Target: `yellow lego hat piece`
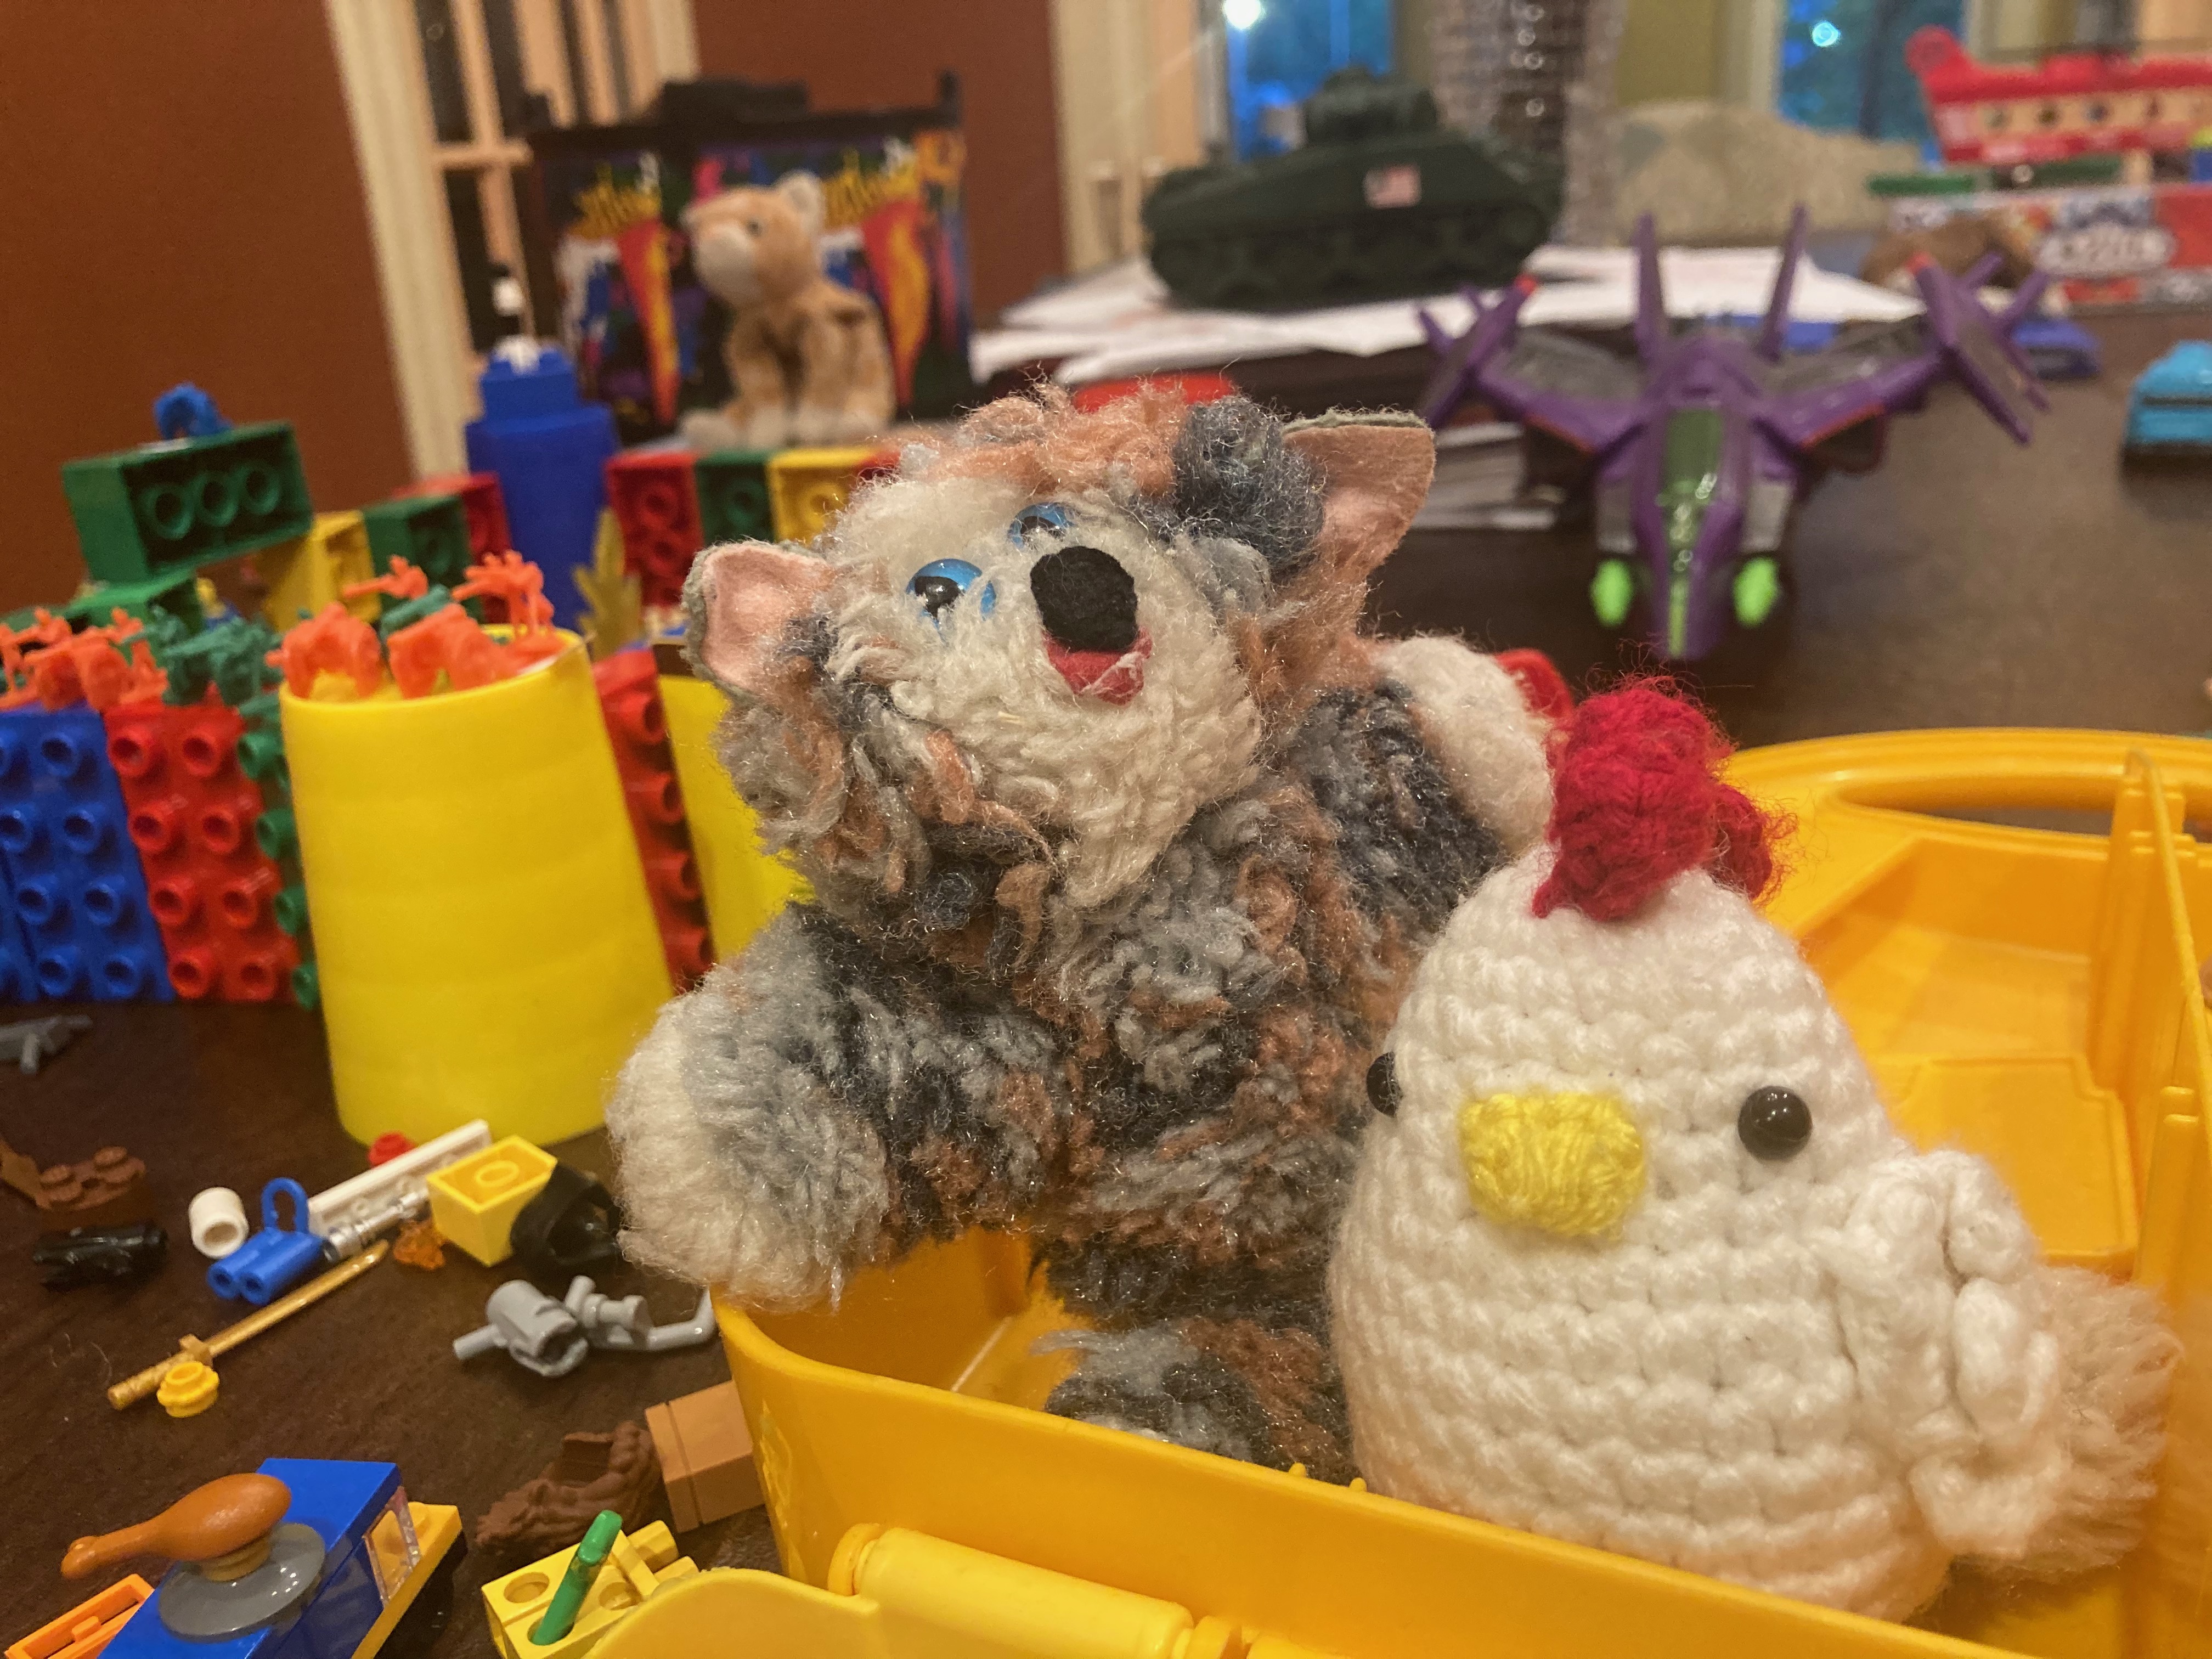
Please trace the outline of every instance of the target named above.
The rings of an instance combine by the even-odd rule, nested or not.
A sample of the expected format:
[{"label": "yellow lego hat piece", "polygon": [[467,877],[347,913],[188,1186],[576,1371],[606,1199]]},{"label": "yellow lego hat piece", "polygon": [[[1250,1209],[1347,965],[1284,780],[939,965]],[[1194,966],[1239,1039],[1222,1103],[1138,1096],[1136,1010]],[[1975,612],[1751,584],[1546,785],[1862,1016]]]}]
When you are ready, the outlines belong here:
[{"label": "yellow lego hat piece", "polygon": [[509,1136],[467,1158],[434,1172],[427,1177],[432,1220],[445,1239],[488,1267],[504,1261],[511,1255],[510,1231],[520,1212],[545,1187],[557,1160],[520,1136]]},{"label": "yellow lego hat piece", "polygon": [[582,1659],[620,1622],[664,1584],[696,1575],[698,1570],[689,1557],[678,1557],[673,1536],[665,1522],[654,1522],[634,1534],[619,1534],[568,1636],[544,1647],[531,1642],[529,1632],[549,1605],[575,1551],[573,1547],[484,1584],[482,1591],[495,1643],[506,1659]]}]

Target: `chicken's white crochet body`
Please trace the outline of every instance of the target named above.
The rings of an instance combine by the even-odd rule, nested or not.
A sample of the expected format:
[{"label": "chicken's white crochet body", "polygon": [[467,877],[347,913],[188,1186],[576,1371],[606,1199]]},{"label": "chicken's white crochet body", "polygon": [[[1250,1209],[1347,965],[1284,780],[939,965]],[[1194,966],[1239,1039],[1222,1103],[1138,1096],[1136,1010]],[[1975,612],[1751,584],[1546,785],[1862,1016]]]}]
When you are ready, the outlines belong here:
[{"label": "chicken's white crochet body", "polygon": [[[2145,1293],[2040,1263],[2034,1237],[1995,1172],[1964,1152],[1918,1152],[1893,1129],[1854,1042],[1793,944],[1703,869],[1673,877],[1627,921],[1598,922],[1572,907],[1531,913],[1555,853],[1545,845],[1469,897],[1419,970],[1391,1041],[1383,1117],[1372,1122],[1332,1273],[1335,1346],[1348,1392],[1358,1463],[1371,1485],[1389,1494],[1864,1613],[1901,1618],[1932,1596],[1954,1557],[1972,1554],[2039,1571],[2095,1565],[2129,1547],[2158,1449],[2157,1414],[2172,1349]],[[1771,1091],[1787,1091],[1809,1114],[1810,1136],[1786,1152],[1796,1112]],[[1740,1127],[1754,1094],[1765,1132]]]}]

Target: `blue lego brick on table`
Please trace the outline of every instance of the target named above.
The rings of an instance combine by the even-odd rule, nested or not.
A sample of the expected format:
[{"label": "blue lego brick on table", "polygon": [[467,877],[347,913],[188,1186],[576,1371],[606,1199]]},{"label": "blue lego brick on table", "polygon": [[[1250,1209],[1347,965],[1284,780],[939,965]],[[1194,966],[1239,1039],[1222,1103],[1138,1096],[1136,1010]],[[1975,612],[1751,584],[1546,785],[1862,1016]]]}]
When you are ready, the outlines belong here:
[{"label": "blue lego brick on table", "polygon": [[364,1536],[399,1488],[399,1470],[392,1463],[273,1458],[264,1461],[257,1472],[283,1481],[292,1496],[283,1520],[311,1527],[322,1540],[327,1551],[322,1578],[297,1618],[222,1641],[187,1641],[171,1633],[159,1618],[159,1595],[130,1620],[105,1650],[108,1659],[349,1659],[382,1610],[383,1602],[364,1546]]},{"label": "blue lego brick on table", "polygon": [[128,833],[128,812],[106,753],[105,727],[99,715],[82,705],[57,711],[25,709],[0,712],[0,860],[15,927],[30,961],[30,997],[101,1000],[167,1000],[172,995],[159,929],[149,912],[143,871]]},{"label": "blue lego brick on table", "polygon": [[478,381],[485,414],[465,428],[469,470],[498,476],[514,549],[540,568],[558,625],[574,628],[586,608],[574,574],[592,567],[599,517],[606,504],[603,468],[618,447],[611,410],[578,398],[573,368],[558,350],[544,347],[532,362],[521,361],[527,349],[494,356]]}]

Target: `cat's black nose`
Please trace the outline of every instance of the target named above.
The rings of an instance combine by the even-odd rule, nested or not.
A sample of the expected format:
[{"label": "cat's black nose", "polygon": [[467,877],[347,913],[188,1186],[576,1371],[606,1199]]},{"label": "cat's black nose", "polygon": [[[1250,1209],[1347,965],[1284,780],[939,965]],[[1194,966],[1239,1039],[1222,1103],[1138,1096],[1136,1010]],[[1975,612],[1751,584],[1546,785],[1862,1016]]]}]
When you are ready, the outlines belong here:
[{"label": "cat's black nose", "polygon": [[1115,559],[1099,549],[1080,544],[1059,548],[1038,559],[1030,571],[1030,587],[1044,628],[1058,644],[1073,651],[1126,653],[1134,645],[1139,633],[1134,581]]}]

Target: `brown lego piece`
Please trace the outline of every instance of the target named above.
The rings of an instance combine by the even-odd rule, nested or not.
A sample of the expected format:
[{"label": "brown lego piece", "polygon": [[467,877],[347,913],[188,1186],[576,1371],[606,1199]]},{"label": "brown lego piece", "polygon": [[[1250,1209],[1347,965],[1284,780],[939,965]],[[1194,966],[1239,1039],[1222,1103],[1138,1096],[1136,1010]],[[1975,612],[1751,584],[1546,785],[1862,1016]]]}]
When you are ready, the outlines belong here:
[{"label": "brown lego piece", "polygon": [[150,1221],[155,1218],[152,1194],[144,1180],[147,1166],[120,1146],[109,1146],[77,1163],[51,1165],[40,1172],[37,1204],[48,1231],[59,1231],[79,1227],[110,1227]]},{"label": "brown lego piece", "polygon": [[622,1516],[624,1531],[634,1534],[650,1516],[661,1480],[653,1438],[638,1424],[625,1422],[611,1433],[573,1433],[564,1437],[559,1455],[538,1477],[501,1498],[474,1528],[473,1547],[493,1557],[533,1559],[578,1544],[599,1511],[613,1509]]},{"label": "brown lego piece", "polygon": [[34,1159],[15,1150],[3,1139],[0,1139],[0,1182],[36,1204],[41,1193],[41,1170]]},{"label": "brown lego piece", "polygon": [[750,1437],[735,1383],[725,1382],[647,1409],[646,1419],[659,1457],[675,1530],[681,1533],[759,1505],[763,1500]]}]

